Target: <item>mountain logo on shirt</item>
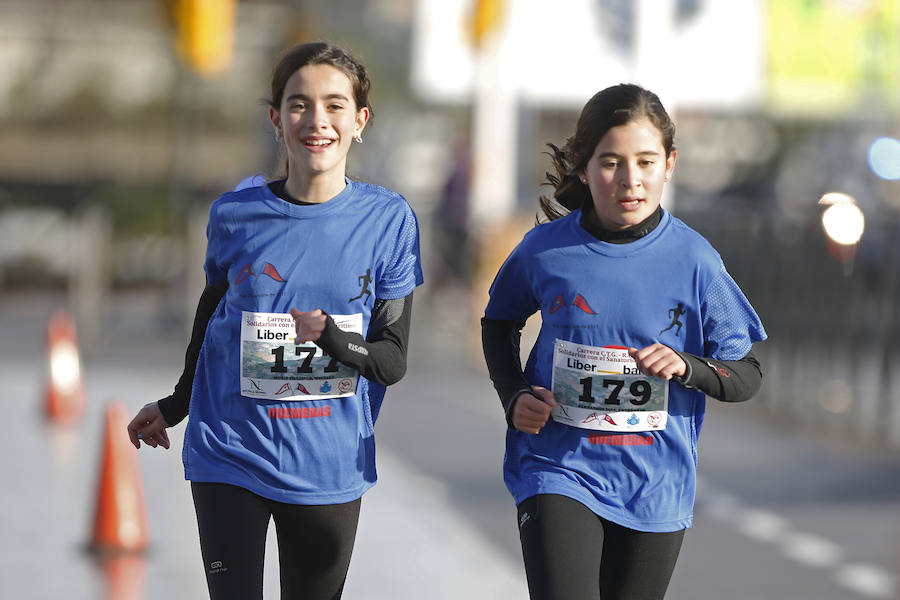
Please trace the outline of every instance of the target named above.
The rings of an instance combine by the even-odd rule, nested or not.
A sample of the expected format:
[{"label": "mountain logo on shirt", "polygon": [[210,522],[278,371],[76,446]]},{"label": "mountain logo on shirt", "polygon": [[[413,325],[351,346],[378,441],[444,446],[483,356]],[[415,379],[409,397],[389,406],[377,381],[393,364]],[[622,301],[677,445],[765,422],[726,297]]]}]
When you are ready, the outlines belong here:
[{"label": "mountain logo on shirt", "polygon": [[252,263],[248,263],[242,268],[234,282],[235,286],[239,284],[249,277],[252,276],[265,275],[278,282],[285,283],[286,281],[280,274],[277,269],[272,263],[266,262],[261,272],[257,274],[253,269]]},{"label": "mountain logo on shirt", "polygon": [[556,297],[551,304],[549,311],[552,314],[556,312],[561,308],[565,306],[565,303],[561,294],[556,296]]},{"label": "mountain logo on shirt", "polygon": [[[584,297],[576,293],[571,305],[572,306],[588,314],[595,315],[596,313],[590,306]],[[566,306],[568,306],[565,301],[562,294],[558,294],[554,299],[548,311],[552,314],[556,313],[560,309]]]},{"label": "mountain logo on shirt", "polygon": [[596,314],[591,308],[586,301],[580,294],[576,294],[576,296],[573,302],[573,306],[577,307],[584,312],[588,314]]}]

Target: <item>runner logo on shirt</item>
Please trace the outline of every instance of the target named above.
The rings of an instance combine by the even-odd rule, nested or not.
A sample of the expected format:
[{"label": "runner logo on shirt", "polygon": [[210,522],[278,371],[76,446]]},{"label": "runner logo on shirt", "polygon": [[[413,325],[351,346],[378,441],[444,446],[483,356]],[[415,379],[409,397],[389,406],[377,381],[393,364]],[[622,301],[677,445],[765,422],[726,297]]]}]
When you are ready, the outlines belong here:
[{"label": "runner logo on shirt", "polygon": [[359,295],[348,300],[348,302],[361,299],[365,296],[363,300],[364,305],[368,301],[371,296],[371,292],[369,288],[369,284],[372,283],[371,270],[367,268],[365,274],[358,276],[358,284],[361,288]]},{"label": "runner logo on shirt", "polygon": [[668,317],[672,320],[668,327],[660,331],[660,334],[670,330],[674,327],[676,327],[674,335],[679,336],[683,323],[678,319],[682,316],[686,314],[683,303],[678,302],[676,307],[674,307],[668,310]]}]

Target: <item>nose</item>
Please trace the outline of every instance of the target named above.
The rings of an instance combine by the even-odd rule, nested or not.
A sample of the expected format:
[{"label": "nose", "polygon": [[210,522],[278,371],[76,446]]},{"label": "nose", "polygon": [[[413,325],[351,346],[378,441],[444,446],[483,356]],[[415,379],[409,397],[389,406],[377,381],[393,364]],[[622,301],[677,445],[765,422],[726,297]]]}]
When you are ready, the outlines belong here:
[{"label": "nose", "polygon": [[309,126],[313,129],[321,129],[327,126],[327,120],[325,117],[325,110],[321,107],[315,105],[307,112],[308,122]]},{"label": "nose", "polygon": [[620,184],[623,188],[628,189],[636,188],[640,186],[640,175],[639,170],[636,165],[627,163],[622,165],[620,173]]}]

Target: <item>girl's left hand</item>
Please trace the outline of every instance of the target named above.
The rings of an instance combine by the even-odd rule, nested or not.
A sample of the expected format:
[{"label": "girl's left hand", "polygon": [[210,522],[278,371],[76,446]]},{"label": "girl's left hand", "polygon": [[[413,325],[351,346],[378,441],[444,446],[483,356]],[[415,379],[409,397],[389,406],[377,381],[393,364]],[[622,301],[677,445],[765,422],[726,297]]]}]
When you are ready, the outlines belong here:
[{"label": "girl's left hand", "polygon": [[168,426],[156,401],[145,405],[127,426],[127,431],[132,444],[139,449],[141,445],[141,440],[146,444],[154,448],[158,446],[168,449],[170,444],[166,430]]},{"label": "girl's left hand", "polygon": [[318,340],[325,328],[327,316],[320,308],[309,312],[302,312],[292,308],[289,312],[295,321],[295,326],[296,334],[295,343],[298,344],[308,342],[314,342]]},{"label": "girl's left hand", "polygon": [[683,377],[686,373],[687,366],[684,360],[671,348],[660,343],[654,343],[639,350],[635,348],[629,348],[629,354],[634,359],[639,370],[644,374],[661,378],[668,381],[674,376]]}]

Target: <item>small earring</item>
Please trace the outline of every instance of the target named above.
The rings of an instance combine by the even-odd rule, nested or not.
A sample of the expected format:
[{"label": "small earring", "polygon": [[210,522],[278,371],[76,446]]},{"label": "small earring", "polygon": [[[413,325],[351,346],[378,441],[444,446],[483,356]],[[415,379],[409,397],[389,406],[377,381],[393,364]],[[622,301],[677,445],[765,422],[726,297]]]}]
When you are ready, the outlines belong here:
[{"label": "small earring", "polygon": [[363,141],[360,135],[358,134],[353,138],[356,142],[361,144]]},{"label": "small earring", "polygon": [[586,183],[586,178],[580,178],[581,183],[585,185],[586,185],[587,181]]},{"label": "small earring", "polygon": [[282,136],[280,132],[281,131],[275,130],[274,133],[274,138],[276,142],[280,142],[282,140]]}]

